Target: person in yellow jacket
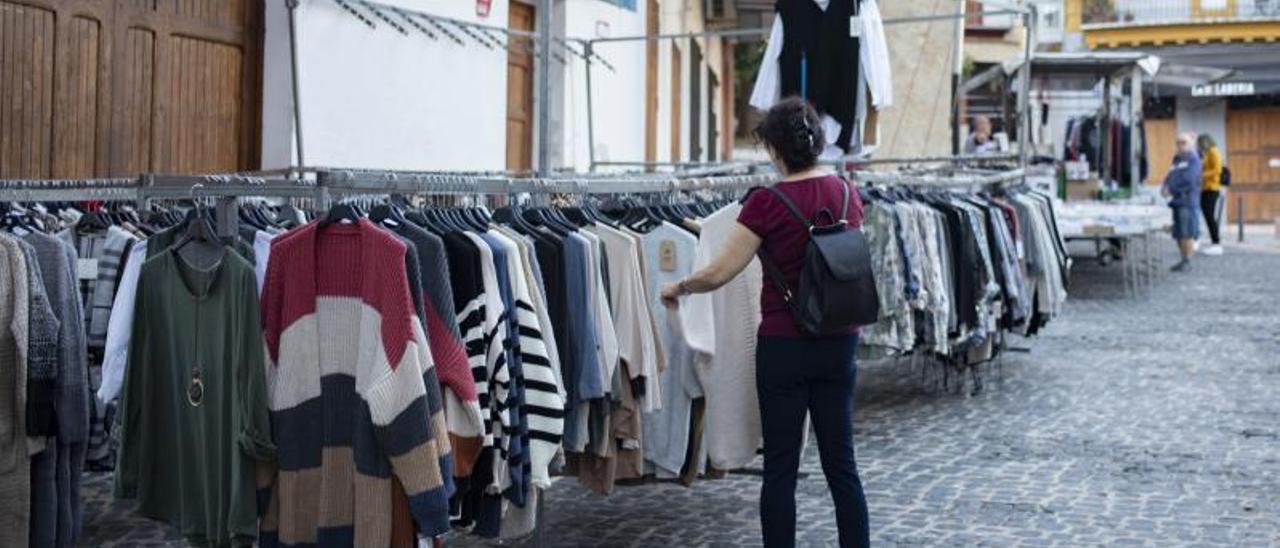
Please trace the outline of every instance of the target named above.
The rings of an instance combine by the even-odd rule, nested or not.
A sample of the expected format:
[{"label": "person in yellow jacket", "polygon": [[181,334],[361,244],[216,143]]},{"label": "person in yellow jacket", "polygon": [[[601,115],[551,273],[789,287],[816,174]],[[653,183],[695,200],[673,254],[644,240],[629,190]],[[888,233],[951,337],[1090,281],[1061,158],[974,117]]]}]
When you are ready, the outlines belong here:
[{"label": "person in yellow jacket", "polygon": [[1221,196],[1221,181],[1223,169],[1223,164],[1220,152],[1213,138],[1208,134],[1202,134],[1198,136],[1197,143],[1202,162],[1202,177],[1201,208],[1211,240],[1211,245],[1203,251],[1207,255],[1221,255],[1223,250],[1220,244],[1220,221],[1222,217],[1224,202]]}]

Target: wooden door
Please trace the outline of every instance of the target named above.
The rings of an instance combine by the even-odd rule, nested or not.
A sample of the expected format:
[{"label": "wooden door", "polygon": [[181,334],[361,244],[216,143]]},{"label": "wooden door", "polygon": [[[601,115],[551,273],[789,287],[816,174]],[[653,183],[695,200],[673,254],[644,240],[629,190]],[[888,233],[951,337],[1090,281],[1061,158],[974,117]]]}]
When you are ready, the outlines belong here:
[{"label": "wooden door", "polygon": [[[524,172],[532,171],[533,165],[534,87],[534,56],[531,48],[508,48],[507,101],[506,145],[506,166],[509,171]],[[510,0],[509,28],[528,31],[535,30],[536,12],[534,6],[515,0]]]},{"label": "wooden door", "polygon": [[670,147],[670,162],[681,162],[682,108],[683,103],[682,62],[682,54],[680,48],[672,44],[672,57],[670,98],[671,102],[670,123],[671,132]]},{"label": "wooden door", "polygon": [[1246,222],[1261,222],[1270,223],[1280,216],[1280,108],[1229,110],[1227,114],[1227,148],[1226,163],[1232,172],[1232,184],[1228,192],[1229,219],[1237,219],[1237,197],[1243,197],[1245,202],[1244,213]]},{"label": "wooden door", "polygon": [[1144,121],[1147,144],[1147,159],[1149,169],[1147,183],[1154,186],[1161,186],[1171,166],[1177,151],[1176,139],[1177,135],[1177,119],[1148,119]]},{"label": "wooden door", "polygon": [[[645,120],[645,162],[657,162],[659,101],[659,40],[650,39],[646,41]],[[646,36],[655,36],[660,35],[660,8],[658,0],[646,0]]]},{"label": "wooden door", "polygon": [[131,177],[143,172],[209,173],[257,169],[259,162],[263,0],[0,0],[0,98],[0,174],[0,178]]}]

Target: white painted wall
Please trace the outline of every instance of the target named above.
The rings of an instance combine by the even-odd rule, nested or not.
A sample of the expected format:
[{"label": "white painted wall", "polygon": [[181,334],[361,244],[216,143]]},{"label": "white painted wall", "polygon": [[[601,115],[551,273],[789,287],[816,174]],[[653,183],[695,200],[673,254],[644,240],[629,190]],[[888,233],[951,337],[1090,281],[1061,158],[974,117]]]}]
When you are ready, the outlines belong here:
[{"label": "white painted wall", "polygon": [[[592,97],[596,161],[638,161],[644,159],[645,115],[645,43],[641,41],[598,44],[596,52],[614,68],[613,72],[597,62],[592,65]],[[600,0],[565,0],[565,35],[577,38],[639,36],[645,33],[645,1],[639,0],[634,11]],[[589,169],[588,115],[587,111],[586,64],[581,58],[565,55],[566,64],[563,76],[564,135],[561,166],[583,171]],[[575,44],[573,48],[580,51],[581,47]]]},{"label": "white painted wall", "polygon": [[[304,0],[297,12],[297,27],[305,164],[315,167],[362,167],[411,170],[500,170],[505,168],[507,51],[499,48],[487,49],[470,40],[462,47],[442,36],[436,42],[409,26],[407,37],[376,18],[373,30],[334,3],[321,0]],[[263,168],[286,167],[292,163],[292,110],[287,11],[281,1],[267,2],[263,107]],[[480,19],[475,14],[475,3],[456,0],[384,0],[387,4],[503,27],[507,26],[507,2],[495,0],[488,18]]]},{"label": "white painted wall", "polygon": [[1207,133],[1211,135],[1217,144],[1224,163],[1228,161],[1227,155],[1226,128],[1227,100],[1217,98],[1207,98],[1177,97],[1176,102],[1176,118],[1179,133],[1193,132],[1197,134]]},{"label": "white painted wall", "polygon": [[[304,0],[297,17],[305,163],[310,166],[421,170],[505,170],[507,51],[486,48],[470,40],[462,47],[443,37],[436,42],[410,27],[407,37],[376,18],[374,30],[328,0]],[[613,72],[597,63],[592,68],[596,160],[637,161],[645,159],[645,42],[600,43],[597,52],[613,66]],[[262,152],[264,169],[285,167],[295,163],[288,15],[283,2],[267,2]],[[589,166],[585,61],[556,45],[557,59],[552,59],[550,121],[551,167],[585,171]],[[646,22],[645,1],[639,0],[634,11],[602,0],[555,0],[553,33],[561,37],[643,36]],[[658,160],[689,160],[690,126],[690,47],[682,41],[681,139],[680,154],[671,158],[671,41],[662,41],[659,50]],[[454,0],[395,0],[388,3],[409,9],[506,27],[509,6],[505,0],[494,0],[489,18],[476,18],[473,2]],[[660,24],[663,33],[702,30],[700,0],[663,0]],[[717,41],[698,40],[704,51],[702,104],[714,106],[721,119],[731,111],[710,95],[705,69],[712,66],[723,86],[732,84],[719,70],[722,52]],[[717,144],[705,142],[709,106],[701,108],[703,149]]]}]

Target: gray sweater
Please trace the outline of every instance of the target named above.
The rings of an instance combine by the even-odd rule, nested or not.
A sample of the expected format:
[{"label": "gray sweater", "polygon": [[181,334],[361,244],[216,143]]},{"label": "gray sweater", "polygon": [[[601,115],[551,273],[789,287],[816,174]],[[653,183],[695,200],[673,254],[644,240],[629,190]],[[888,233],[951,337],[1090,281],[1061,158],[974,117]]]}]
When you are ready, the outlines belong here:
[{"label": "gray sweater", "polygon": [[79,299],[76,275],[76,252],[71,246],[55,237],[34,232],[22,238],[34,248],[41,268],[43,284],[55,316],[62,326],[70,327],[58,330],[57,345],[58,380],[56,402],[59,442],[65,444],[83,442],[88,440],[89,392],[86,339],[83,330],[75,327],[83,325],[83,306]]},{"label": "gray sweater", "polygon": [[16,240],[22,250],[28,273],[29,310],[28,315],[28,347],[27,410],[26,423],[28,437],[52,437],[57,432],[55,406],[58,376],[58,341],[59,323],[50,304],[46,290],[41,266],[34,247],[22,240]]}]

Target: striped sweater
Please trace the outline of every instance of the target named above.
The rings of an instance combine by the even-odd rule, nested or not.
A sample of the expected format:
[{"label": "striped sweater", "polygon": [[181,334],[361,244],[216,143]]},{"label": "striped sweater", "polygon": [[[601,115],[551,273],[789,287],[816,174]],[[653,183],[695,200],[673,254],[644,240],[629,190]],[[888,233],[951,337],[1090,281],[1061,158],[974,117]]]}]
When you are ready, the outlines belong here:
[{"label": "striped sweater", "polygon": [[441,402],[426,386],[437,381],[421,323],[416,319],[405,269],[406,245],[367,221],[320,228],[313,222],[273,241],[262,302],[268,362],[266,375],[278,461],[275,469],[260,473],[260,485],[268,499],[260,540],[263,546],[284,545],[385,546],[391,543],[393,504],[393,476],[404,488],[412,515],[422,533],[433,536],[447,531],[451,457]]}]

